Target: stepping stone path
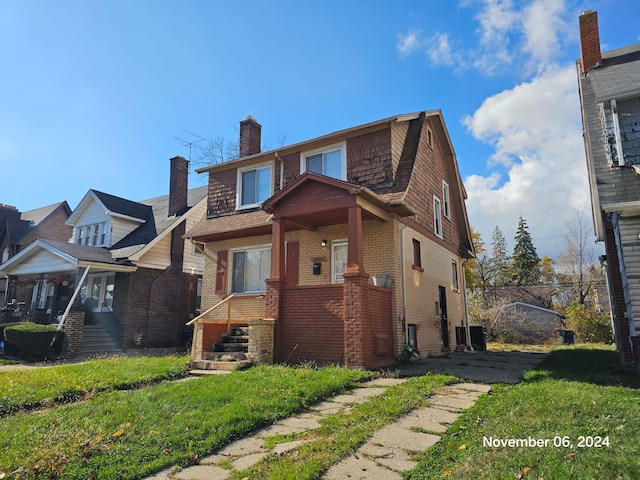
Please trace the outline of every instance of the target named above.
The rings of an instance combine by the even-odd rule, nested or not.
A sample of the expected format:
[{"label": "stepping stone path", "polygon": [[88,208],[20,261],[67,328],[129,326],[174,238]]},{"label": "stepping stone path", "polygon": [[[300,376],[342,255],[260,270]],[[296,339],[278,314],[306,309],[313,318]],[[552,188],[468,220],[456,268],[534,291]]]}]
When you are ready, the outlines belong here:
[{"label": "stepping stone path", "polygon": [[[417,464],[412,457],[438,442],[441,434],[451,425],[463,410],[472,406],[478,397],[490,390],[490,385],[472,383],[459,383],[439,388],[429,400],[430,407],[414,410],[378,431],[352,455],[332,466],[325,474],[323,480],[341,480],[345,479],[364,480],[402,480],[401,472],[414,468]],[[280,454],[296,448],[307,441],[303,440],[280,443],[270,450],[264,447],[264,440],[272,435],[296,433],[315,429],[320,426],[318,420],[342,410],[348,413],[353,405],[364,403],[374,396],[382,394],[388,387],[402,383],[407,379],[380,378],[370,381],[346,394],[335,396],[312,407],[310,411],[293,417],[281,420],[245,438],[233,442],[211,455],[200,459],[198,464],[184,469],[170,468],[146,479],[151,480],[226,480],[230,474],[230,469],[242,470],[250,467],[269,454]]]}]

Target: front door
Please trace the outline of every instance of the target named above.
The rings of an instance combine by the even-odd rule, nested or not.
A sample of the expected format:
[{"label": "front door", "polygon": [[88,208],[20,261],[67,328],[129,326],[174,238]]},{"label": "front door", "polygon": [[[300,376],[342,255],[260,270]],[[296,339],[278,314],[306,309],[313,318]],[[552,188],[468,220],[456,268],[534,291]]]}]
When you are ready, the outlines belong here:
[{"label": "front door", "polygon": [[448,320],[447,316],[446,293],[446,288],[443,286],[439,286],[439,308],[440,312],[441,332],[441,339],[443,348],[449,348],[449,339]]},{"label": "front door", "polygon": [[108,274],[103,274],[89,275],[87,282],[87,287],[85,293],[84,304],[86,309],[94,312],[107,311],[113,310],[112,309],[114,295],[115,277],[115,273],[110,273]]}]

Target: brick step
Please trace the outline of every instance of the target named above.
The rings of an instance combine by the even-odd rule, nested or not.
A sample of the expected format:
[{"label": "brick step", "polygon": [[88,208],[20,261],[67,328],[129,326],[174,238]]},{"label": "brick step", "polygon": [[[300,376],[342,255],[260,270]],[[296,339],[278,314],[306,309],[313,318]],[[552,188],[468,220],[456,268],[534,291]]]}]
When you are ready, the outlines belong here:
[{"label": "brick step", "polygon": [[249,338],[248,336],[234,335],[230,335],[224,334],[221,339],[221,343],[247,343],[249,342]]}]

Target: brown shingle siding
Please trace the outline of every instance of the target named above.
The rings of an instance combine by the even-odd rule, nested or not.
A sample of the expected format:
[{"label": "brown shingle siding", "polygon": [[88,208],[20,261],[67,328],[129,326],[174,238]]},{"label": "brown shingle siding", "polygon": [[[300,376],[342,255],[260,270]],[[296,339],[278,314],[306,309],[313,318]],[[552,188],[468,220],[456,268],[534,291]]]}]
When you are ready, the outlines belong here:
[{"label": "brown shingle siding", "polygon": [[391,149],[391,129],[389,128],[383,130],[348,139],[347,144],[347,181],[359,185],[370,187],[382,184],[390,184],[393,179],[393,173]]},{"label": "brown shingle siding", "polygon": [[227,213],[232,213],[236,207],[236,195],[237,173],[236,169],[219,171],[213,171],[209,173],[209,179],[207,207],[207,216],[214,216]]}]

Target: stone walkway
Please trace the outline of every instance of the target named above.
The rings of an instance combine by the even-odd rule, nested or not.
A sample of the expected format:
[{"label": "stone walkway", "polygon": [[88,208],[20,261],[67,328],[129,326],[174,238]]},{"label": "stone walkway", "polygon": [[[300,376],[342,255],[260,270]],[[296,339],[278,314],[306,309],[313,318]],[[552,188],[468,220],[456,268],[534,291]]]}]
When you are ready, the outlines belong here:
[{"label": "stone walkway", "polygon": [[[415,453],[421,452],[438,442],[441,434],[455,421],[461,411],[472,406],[478,397],[490,390],[490,385],[474,383],[460,383],[440,388],[429,400],[430,407],[418,409],[379,430],[351,456],[332,466],[322,478],[329,480],[353,479],[360,480],[387,480],[402,479],[400,472],[414,468],[417,464],[412,458]],[[347,412],[355,405],[366,402],[372,397],[381,394],[389,387],[407,381],[399,378],[379,378],[366,383],[348,393],[330,398],[312,407],[310,411],[291,418],[284,419],[250,436],[231,443],[212,455],[202,458],[197,465],[182,469],[170,468],[146,479],[149,480],[223,480],[228,478],[232,469],[242,470],[250,467],[269,454],[280,454],[296,448],[306,441],[301,440],[278,444],[272,449],[265,448],[265,439],[271,436],[314,430],[320,426],[318,420],[342,410]]]}]

